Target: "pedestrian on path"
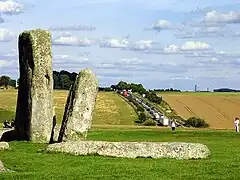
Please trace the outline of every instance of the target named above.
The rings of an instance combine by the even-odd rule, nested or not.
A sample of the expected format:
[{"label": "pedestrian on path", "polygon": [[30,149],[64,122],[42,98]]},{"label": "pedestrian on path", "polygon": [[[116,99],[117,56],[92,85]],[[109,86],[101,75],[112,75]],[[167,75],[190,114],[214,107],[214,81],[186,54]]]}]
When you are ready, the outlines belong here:
[{"label": "pedestrian on path", "polygon": [[175,131],[176,127],[176,124],[174,118],[171,122],[172,131]]},{"label": "pedestrian on path", "polygon": [[236,132],[239,132],[239,119],[240,118],[236,117],[234,123]]}]

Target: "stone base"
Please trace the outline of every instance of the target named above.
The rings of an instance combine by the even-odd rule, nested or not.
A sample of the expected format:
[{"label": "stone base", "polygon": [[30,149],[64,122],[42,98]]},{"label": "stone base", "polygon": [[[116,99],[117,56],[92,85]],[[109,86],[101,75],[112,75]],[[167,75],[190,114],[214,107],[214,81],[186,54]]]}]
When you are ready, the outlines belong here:
[{"label": "stone base", "polygon": [[104,156],[117,157],[134,158],[141,157],[148,158],[146,157],[157,158],[163,158],[186,159],[202,159],[210,157],[211,153],[207,146],[203,144],[195,143],[174,142],[170,143],[166,142],[117,142],[95,141],[73,141],[71,142],[66,142],[51,144],[46,148],[47,151],[56,152],[63,152],[72,154],[77,155],[90,155],[92,154]]}]

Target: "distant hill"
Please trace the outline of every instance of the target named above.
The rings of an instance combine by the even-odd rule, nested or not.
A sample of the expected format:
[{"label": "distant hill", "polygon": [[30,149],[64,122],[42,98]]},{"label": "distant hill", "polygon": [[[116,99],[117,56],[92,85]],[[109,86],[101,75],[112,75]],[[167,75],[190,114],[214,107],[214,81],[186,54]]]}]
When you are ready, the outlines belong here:
[{"label": "distant hill", "polygon": [[240,92],[240,90],[233,89],[227,88],[220,88],[218,89],[214,89],[213,92]]}]

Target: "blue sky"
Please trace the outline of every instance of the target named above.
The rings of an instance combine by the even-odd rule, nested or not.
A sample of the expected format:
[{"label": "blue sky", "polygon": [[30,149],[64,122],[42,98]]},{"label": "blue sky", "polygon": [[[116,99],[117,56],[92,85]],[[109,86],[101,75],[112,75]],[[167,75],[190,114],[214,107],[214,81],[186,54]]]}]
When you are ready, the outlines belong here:
[{"label": "blue sky", "polygon": [[53,69],[59,71],[63,69],[72,72],[78,72],[84,68],[91,68],[97,75],[101,86],[115,84],[121,80],[129,82],[141,83],[147,88],[175,88],[185,90],[193,90],[196,83],[201,90],[223,87],[240,88],[240,0],[214,0],[210,1],[204,0],[150,0],[146,1],[140,0],[133,0],[129,1],[123,0],[70,0],[66,1],[60,0],[38,0],[0,1],[0,75],[8,75],[14,78],[18,78],[18,34],[25,30],[40,28],[52,31]]}]

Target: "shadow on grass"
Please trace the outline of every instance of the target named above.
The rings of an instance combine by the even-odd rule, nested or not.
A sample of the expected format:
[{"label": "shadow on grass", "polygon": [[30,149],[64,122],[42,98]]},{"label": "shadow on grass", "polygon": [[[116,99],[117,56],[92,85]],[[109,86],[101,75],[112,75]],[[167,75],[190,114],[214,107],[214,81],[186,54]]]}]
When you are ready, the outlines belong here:
[{"label": "shadow on grass", "polygon": [[0,123],[2,123],[6,120],[10,121],[15,118],[15,112],[13,111],[5,110],[7,109],[0,108]]},{"label": "shadow on grass", "polygon": [[141,122],[142,121],[138,120],[133,121],[137,124],[141,124]]}]

